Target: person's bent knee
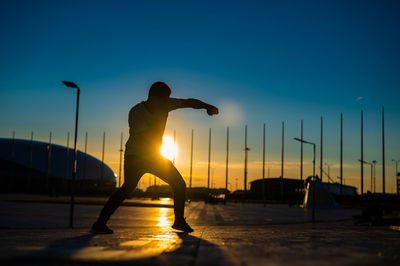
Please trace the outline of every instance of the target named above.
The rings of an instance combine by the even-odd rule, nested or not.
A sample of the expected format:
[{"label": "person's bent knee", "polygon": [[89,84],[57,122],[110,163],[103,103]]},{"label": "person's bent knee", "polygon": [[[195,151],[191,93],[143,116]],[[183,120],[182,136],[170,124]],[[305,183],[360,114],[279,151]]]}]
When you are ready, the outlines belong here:
[{"label": "person's bent knee", "polygon": [[182,192],[186,191],[186,184],[182,177],[181,177],[178,179],[177,180],[174,185],[176,188],[176,190],[180,191],[184,191]]},{"label": "person's bent knee", "polygon": [[129,183],[124,183],[119,190],[120,190],[121,193],[129,195],[128,194],[135,188],[135,184]]}]

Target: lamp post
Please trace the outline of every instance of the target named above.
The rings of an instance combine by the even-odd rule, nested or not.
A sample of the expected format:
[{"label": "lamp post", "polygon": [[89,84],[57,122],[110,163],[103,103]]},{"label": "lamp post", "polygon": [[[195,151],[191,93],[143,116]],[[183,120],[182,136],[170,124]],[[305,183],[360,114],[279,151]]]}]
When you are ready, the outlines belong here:
[{"label": "lamp post", "polygon": [[363,160],[357,160],[360,162],[364,164],[366,164],[370,165],[371,171],[371,194],[372,192],[373,176],[373,163],[368,162]]},{"label": "lamp post", "polygon": [[[294,138],[295,140],[300,142],[303,143],[313,145],[313,175],[315,181],[315,159],[316,148],[316,144],[308,141],[303,140],[305,139]],[[313,186],[312,195],[312,222],[315,222],[315,182],[314,182]]]},{"label": "lamp post", "polygon": [[77,163],[77,143],[78,123],[79,105],[80,89],[75,83],[68,81],[62,81],[63,84],[68,87],[77,89],[77,99],[76,106],[75,127],[74,146],[74,150],[73,163],[74,161],[73,168],[73,172],[71,186],[71,193],[70,210],[69,225],[71,229],[73,226],[73,222],[74,202],[74,191],[76,175]]},{"label": "lamp post", "polygon": [[296,141],[300,141],[299,142],[308,144],[313,145],[313,176],[315,176],[315,158],[316,144],[308,141],[302,140],[304,139],[294,138]]}]

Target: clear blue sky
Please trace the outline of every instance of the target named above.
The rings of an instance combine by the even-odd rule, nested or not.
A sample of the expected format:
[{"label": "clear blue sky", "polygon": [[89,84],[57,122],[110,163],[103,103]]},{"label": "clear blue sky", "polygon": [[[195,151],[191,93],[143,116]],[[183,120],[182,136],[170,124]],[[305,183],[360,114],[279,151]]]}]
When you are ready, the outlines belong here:
[{"label": "clear blue sky", "polygon": [[[89,131],[89,152],[98,156],[101,151],[102,132],[107,131],[106,162],[117,172],[118,166],[119,135],[122,130],[127,137],[127,114],[131,106],[146,98],[147,90],[153,81],[162,80],[171,85],[174,97],[195,97],[222,107],[220,117],[210,118],[198,111],[178,111],[171,114],[167,129],[169,134],[176,128],[180,150],[178,166],[185,176],[188,171],[188,145],[191,127],[195,129],[196,142],[195,171],[201,186],[204,179],[208,128],[212,126],[215,138],[213,148],[216,187],[224,184],[224,156],[225,126],[230,124],[232,133],[232,179],[237,177],[242,184],[243,134],[244,123],[249,125],[250,167],[249,180],[260,178],[262,122],[268,123],[268,158],[272,176],[279,176],[280,142],[280,125],[283,120],[286,125],[286,172],[288,177],[298,178],[299,145],[292,138],[299,136],[300,119],[305,121],[305,138],[319,143],[319,119],[322,114],[325,123],[324,158],[331,166],[332,176],[338,176],[339,115],[343,112],[345,132],[345,171],[346,183],[359,186],[359,118],[361,108],[365,113],[365,159],[382,161],[380,124],[381,106],[385,105],[387,141],[387,191],[394,191],[394,165],[391,159],[400,159],[399,122],[400,50],[400,3],[396,1],[217,1],[86,1],[4,1],[0,1],[0,131],[1,137],[10,137],[14,129],[18,138],[28,138],[31,130],[35,131],[35,139],[46,140],[52,130],[55,142],[65,145],[66,131],[73,132],[75,93],[61,85],[60,80],[72,80],[81,85],[80,148],[82,148],[84,132]],[[381,185],[381,169],[377,168],[377,185]],[[305,149],[306,160],[310,161],[311,149]],[[370,170],[366,167],[366,179]],[[307,174],[312,169],[307,165]]]}]

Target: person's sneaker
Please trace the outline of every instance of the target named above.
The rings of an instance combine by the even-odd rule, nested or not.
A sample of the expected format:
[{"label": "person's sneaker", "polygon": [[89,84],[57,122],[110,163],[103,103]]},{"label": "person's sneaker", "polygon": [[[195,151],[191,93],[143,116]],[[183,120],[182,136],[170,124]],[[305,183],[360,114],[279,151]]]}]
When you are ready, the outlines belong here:
[{"label": "person's sneaker", "polygon": [[190,226],[185,220],[186,219],[177,219],[179,220],[175,220],[174,225],[173,223],[172,228],[178,230],[186,232],[192,232],[194,231]]},{"label": "person's sneaker", "polygon": [[94,234],[113,234],[113,230],[109,228],[106,224],[98,223],[100,222],[95,222],[92,226],[90,232]]}]

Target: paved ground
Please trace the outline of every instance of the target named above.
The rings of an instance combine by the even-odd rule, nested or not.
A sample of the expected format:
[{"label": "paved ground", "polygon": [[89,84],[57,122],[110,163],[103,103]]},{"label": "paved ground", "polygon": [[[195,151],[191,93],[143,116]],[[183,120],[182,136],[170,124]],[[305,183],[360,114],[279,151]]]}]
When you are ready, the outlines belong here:
[{"label": "paved ground", "polygon": [[[18,195],[10,196],[0,195],[0,263],[37,265],[42,264],[62,264],[66,265],[85,264],[183,265],[322,265],[400,265],[400,231],[390,229],[386,227],[365,227],[355,226],[348,219],[359,212],[354,210],[316,211],[317,223],[311,223],[311,212],[297,207],[290,207],[286,205],[270,205],[265,208],[261,205],[251,204],[206,205],[201,202],[193,202],[187,206],[186,218],[196,231],[191,234],[184,234],[170,229],[173,219],[173,209],[156,207],[121,207],[111,219],[110,225],[116,232],[112,235],[93,235],[88,233],[88,229],[102,207],[95,205],[76,205],[75,229],[67,229],[69,206],[65,204],[16,202],[10,200],[24,198]],[[158,204],[172,205],[169,200],[161,200]]]}]

